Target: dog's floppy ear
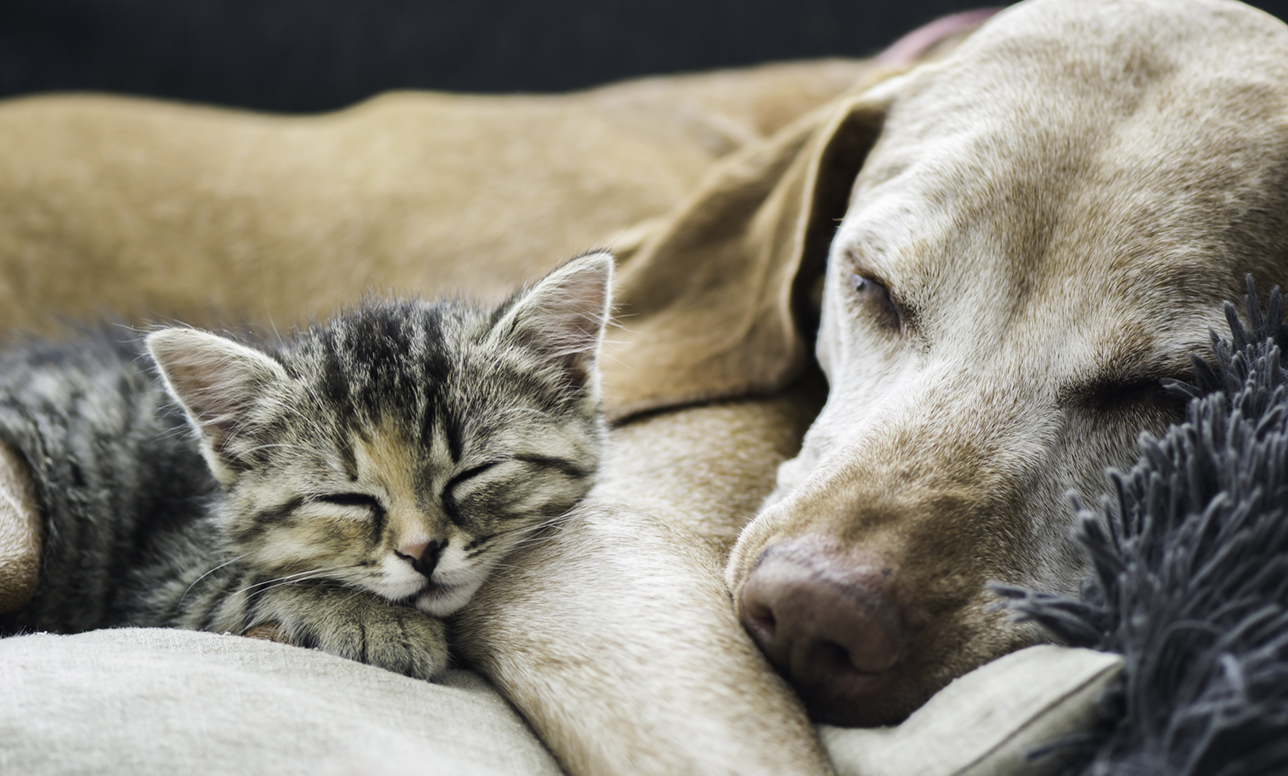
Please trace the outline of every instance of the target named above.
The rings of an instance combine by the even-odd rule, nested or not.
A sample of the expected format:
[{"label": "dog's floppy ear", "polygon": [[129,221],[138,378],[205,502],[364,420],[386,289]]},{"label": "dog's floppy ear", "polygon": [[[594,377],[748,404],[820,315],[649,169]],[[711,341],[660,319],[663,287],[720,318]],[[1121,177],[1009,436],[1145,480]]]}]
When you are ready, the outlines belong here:
[{"label": "dog's floppy ear", "polygon": [[806,291],[822,270],[833,234],[844,212],[856,175],[880,131],[893,89],[881,87],[809,114],[768,139],[745,148],[718,165],[690,199],[679,207],[626,264],[616,284],[617,324],[606,338],[603,369],[606,413],[616,420],[644,411],[714,399],[772,392],[786,386],[803,368],[808,353],[807,334],[800,331]]}]

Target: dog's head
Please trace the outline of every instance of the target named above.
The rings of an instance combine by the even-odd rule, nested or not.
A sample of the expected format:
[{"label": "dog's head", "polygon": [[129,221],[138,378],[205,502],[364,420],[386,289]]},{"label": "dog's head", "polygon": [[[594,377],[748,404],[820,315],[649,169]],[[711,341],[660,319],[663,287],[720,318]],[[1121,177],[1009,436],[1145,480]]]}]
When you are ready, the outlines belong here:
[{"label": "dog's head", "polygon": [[1190,353],[1204,351],[1225,300],[1241,297],[1241,277],[1250,272],[1266,287],[1288,277],[1288,30],[1263,15],[1228,2],[1048,2],[1016,7],[987,25],[946,60],[884,85],[868,100],[886,103],[884,126],[859,175],[828,259],[816,353],[830,384],[828,400],[797,458],[781,467],[777,489],[736,548],[727,573],[744,625],[800,691],[818,719],[845,724],[882,724],[900,719],[954,677],[1039,637],[998,609],[991,581],[1075,593],[1086,564],[1070,541],[1070,490],[1095,498],[1109,485],[1103,470],[1131,464],[1140,432],[1161,433],[1184,409],[1163,384],[1190,375]]},{"label": "dog's head", "polygon": [[[826,258],[816,354],[829,382],[829,396],[798,457],[782,466],[776,490],[735,546],[726,575],[744,625],[823,722],[882,725],[902,718],[955,676],[1041,637],[1000,610],[990,581],[1065,593],[1075,591],[1086,564],[1070,538],[1072,489],[1093,500],[1108,487],[1105,468],[1129,466],[1141,431],[1162,432],[1184,409],[1162,386],[1191,372],[1190,353],[1205,351],[1225,300],[1238,298],[1248,272],[1265,288],[1288,279],[1288,28],[1265,14],[1227,0],[1031,0],[998,15],[944,60],[914,69],[856,97],[816,130],[794,155],[764,182],[735,239],[697,240],[714,230],[673,229],[655,255],[687,255],[675,268],[728,267],[731,260],[694,261],[698,248],[741,256],[743,274],[706,268],[685,294],[701,296],[733,288],[741,301],[707,299],[684,336],[706,343],[686,355],[697,368],[657,372],[673,394],[771,388],[796,372],[805,348],[775,324],[803,308],[813,268]],[[752,199],[745,172],[723,184]],[[710,220],[735,198],[727,193],[699,216]]]}]

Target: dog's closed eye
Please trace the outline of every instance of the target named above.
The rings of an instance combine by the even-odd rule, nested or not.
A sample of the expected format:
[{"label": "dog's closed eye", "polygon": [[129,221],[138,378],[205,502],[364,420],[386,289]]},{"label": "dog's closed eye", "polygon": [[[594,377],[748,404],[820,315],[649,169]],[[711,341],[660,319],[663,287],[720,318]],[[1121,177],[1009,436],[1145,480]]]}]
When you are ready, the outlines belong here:
[{"label": "dog's closed eye", "polygon": [[1074,402],[1085,409],[1104,414],[1113,414],[1135,411],[1163,412],[1171,423],[1183,419],[1186,402],[1186,397],[1166,387],[1175,378],[1129,378],[1125,379],[1107,379],[1094,381],[1071,392]]},{"label": "dog's closed eye", "polygon": [[903,315],[899,305],[895,302],[886,286],[881,282],[857,273],[852,273],[847,278],[848,284],[856,299],[882,327],[896,331],[900,330],[903,324]]}]

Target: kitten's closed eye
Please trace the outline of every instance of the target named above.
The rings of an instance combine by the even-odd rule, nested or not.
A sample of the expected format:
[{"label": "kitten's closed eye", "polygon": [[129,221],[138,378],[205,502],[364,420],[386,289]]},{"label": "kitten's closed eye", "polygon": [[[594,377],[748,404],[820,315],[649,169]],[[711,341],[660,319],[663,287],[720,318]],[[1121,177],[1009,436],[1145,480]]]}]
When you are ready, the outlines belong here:
[{"label": "kitten's closed eye", "polygon": [[588,473],[575,466],[572,462],[555,458],[519,455],[514,457],[494,461],[469,468],[453,477],[444,488],[444,500],[456,502],[467,498],[479,491],[485,491],[498,484],[508,484],[512,482],[524,482],[527,478],[544,474],[561,474],[573,479],[587,477]]},{"label": "kitten's closed eye", "polygon": [[453,494],[457,487],[461,484],[482,474],[504,462],[505,461],[491,461],[467,469],[453,476],[444,487],[444,494],[449,495]]},{"label": "kitten's closed eye", "polygon": [[363,517],[373,517],[378,520],[384,517],[385,509],[379,500],[373,496],[361,493],[334,493],[313,496],[314,502],[350,508],[354,511],[364,511],[369,513]]},{"label": "kitten's closed eye", "polygon": [[489,520],[507,521],[515,518],[527,521],[546,518],[562,513],[585,494],[591,472],[579,467],[566,459],[533,455],[518,455],[483,466],[474,467],[455,477],[444,491],[443,502],[452,519],[459,522],[463,511],[467,515],[486,515]]}]

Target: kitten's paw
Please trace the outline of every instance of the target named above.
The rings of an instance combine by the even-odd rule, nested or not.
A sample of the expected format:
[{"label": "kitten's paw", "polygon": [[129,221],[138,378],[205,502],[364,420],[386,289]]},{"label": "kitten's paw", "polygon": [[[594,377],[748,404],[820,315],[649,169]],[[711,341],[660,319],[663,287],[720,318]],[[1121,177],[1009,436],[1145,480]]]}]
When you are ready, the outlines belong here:
[{"label": "kitten's paw", "polygon": [[376,596],[344,588],[325,586],[284,586],[272,601],[263,601],[257,609],[261,622],[276,621],[279,628],[292,642],[419,679],[434,680],[446,670],[448,663],[446,628],[441,621],[409,607],[398,606]]},{"label": "kitten's paw", "polygon": [[359,657],[345,655],[362,662],[419,679],[434,680],[446,670],[449,661],[446,629],[442,621],[411,608],[390,605],[388,615],[374,616],[375,612],[370,612],[362,619],[364,650]]}]

